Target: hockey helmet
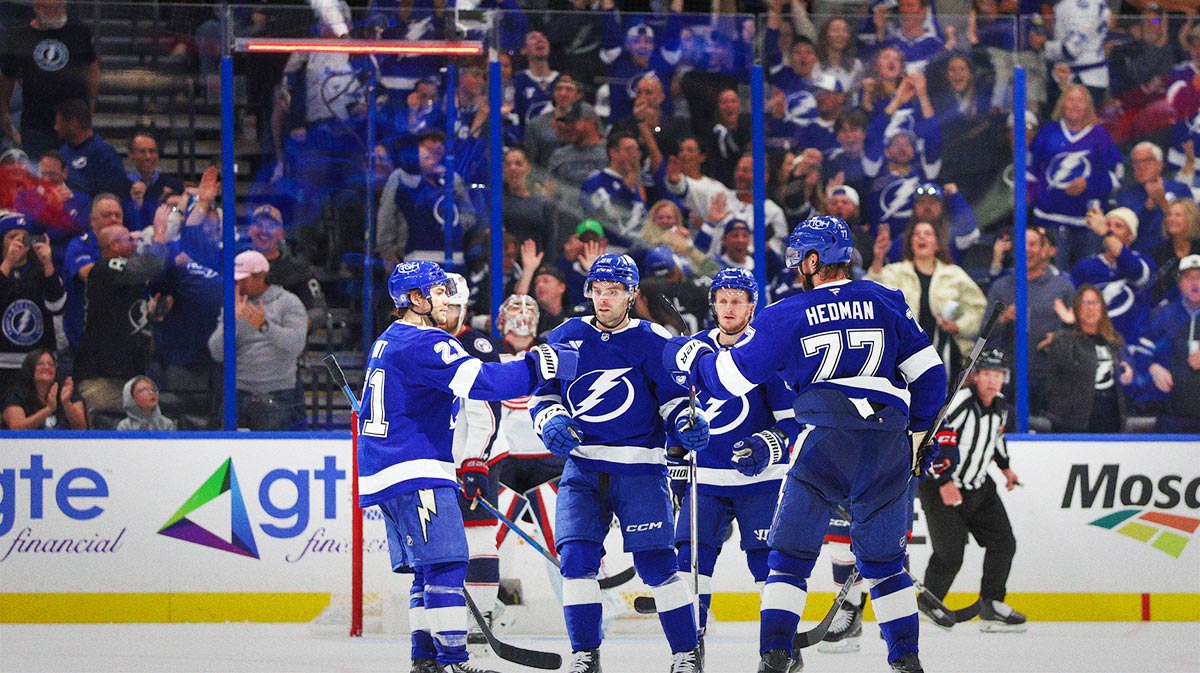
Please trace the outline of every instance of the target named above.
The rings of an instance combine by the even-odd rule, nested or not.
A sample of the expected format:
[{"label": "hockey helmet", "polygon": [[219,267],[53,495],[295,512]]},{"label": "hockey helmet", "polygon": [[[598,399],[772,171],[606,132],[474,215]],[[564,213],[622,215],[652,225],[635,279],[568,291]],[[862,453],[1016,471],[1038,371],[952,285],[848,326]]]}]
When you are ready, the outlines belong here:
[{"label": "hockey helmet", "polygon": [[807,219],[795,227],[788,239],[788,247],[786,253],[786,265],[790,268],[797,268],[809,252],[817,251],[819,262],[823,265],[850,262],[854,248],[851,231],[846,222],[840,218],[832,216],[815,216]]},{"label": "hockey helmet", "polygon": [[757,305],[759,297],[759,288],[756,280],[751,271],[742,267],[732,267],[723,269],[713,276],[709,293],[710,305],[714,302],[717,291],[723,289],[743,290],[749,293],[750,303]]},{"label": "hockey helmet", "polygon": [[977,361],[976,366],[976,370],[988,370],[1007,371],[1007,359],[1003,351],[996,348],[991,348],[981,352]]},{"label": "hockey helmet", "polygon": [[432,262],[424,261],[406,261],[397,265],[390,275],[388,282],[388,290],[396,308],[410,308],[409,292],[413,290],[419,290],[424,297],[429,298],[432,288],[439,285],[445,286],[448,294],[452,296],[456,294],[457,289],[454,282],[450,280],[440,266]]},{"label": "hockey helmet", "polygon": [[597,281],[615,282],[623,284],[629,292],[637,291],[640,281],[640,275],[636,263],[628,255],[612,253],[606,253],[599,256],[592,265],[587,275],[585,287],[585,297],[592,298],[592,284]]},{"label": "hockey helmet", "polygon": [[525,294],[513,294],[508,297],[500,307],[497,317],[497,328],[503,334],[510,333],[519,337],[533,336],[536,332],[541,310],[533,297]]}]

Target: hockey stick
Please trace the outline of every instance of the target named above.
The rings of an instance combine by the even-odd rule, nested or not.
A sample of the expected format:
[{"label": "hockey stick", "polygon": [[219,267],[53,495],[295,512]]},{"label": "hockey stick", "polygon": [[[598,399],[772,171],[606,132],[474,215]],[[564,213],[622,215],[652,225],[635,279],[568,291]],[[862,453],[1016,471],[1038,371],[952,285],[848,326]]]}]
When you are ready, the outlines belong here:
[{"label": "hockey stick", "polygon": [[533,650],[518,647],[498,640],[486,622],[486,620],[465,588],[463,593],[467,606],[478,624],[485,638],[495,653],[501,658],[516,664],[533,668],[548,670],[558,670],[562,664],[562,656],[556,653]]},{"label": "hockey stick", "polygon": [[[540,554],[557,567],[561,566],[559,561],[549,551],[487,500],[481,496],[473,499],[523,540],[529,544]],[[602,590],[611,589],[626,583],[634,577],[637,571],[632,566],[623,571],[608,577],[600,578],[598,582]]]},{"label": "hockey stick", "polygon": [[[487,641],[498,656],[513,663],[538,669],[555,670],[561,667],[562,661],[559,654],[524,649],[500,641],[496,638],[468,592],[464,586],[463,593],[466,603]],[[329,354],[323,360],[334,381],[338,383],[354,409],[360,409],[359,402],[347,383],[343,372],[334,355]],[[517,530],[514,523],[513,530]]]},{"label": "hockey stick", "polygon": [[833,604],[823,619],[816,626],[809,630],[795,634],[792,641],[792,651],[795,652],[800,649],[809,647],[823,640],[851,588],[859,579],[858,567],[853,567],[850,575],[844,583],[835,598]]},{"label": "hockey stick", "polygon": [[[700,612],[702,608],[700,599],[698,559],[698,514],[697,461],[696,452],[692,450],[688,467],[689,497],[689,542],[693,597],[693,617],[696,628],[700,629]],[[697,391],[689,369],[686,373],[689,392],[689,405],[690,423],[694,425],[696,420]],[[664,294],[658,294],[659,299],[668,309],[683,327],[687,324],[680,313]],[[637,609],[635,598],[635,611]]]},{"label": "hockey stick", "polygon": [[[979,611],[978,602],[960,610],[955,610],[950,608],[927,588],[911,571],[906,568],[905,572],[909,577],[919,594],[929,602],[931,606],[930,611],[943,618],[947,621],[958,623],[968,621],[976,616]],[[851,522],[851,516],[840,504],[837,508],[838,515],[847,522]],[[934,623],[940,627],[948,630],[953,627],[944,626],[934,618]]]},{"label": "hockey stick", "polygon": [[968,360],[954,385],[936,416],[933,424],[919,446],[914,452],[912,475],[919,476],[926,455],[935,438],[935,434],[944,422],[954,397],[964,384],[977,363],[978,358],[991,334],[1000,316],[1006,308],[1002,302],[997,301],[982,328],[972,349]]}]

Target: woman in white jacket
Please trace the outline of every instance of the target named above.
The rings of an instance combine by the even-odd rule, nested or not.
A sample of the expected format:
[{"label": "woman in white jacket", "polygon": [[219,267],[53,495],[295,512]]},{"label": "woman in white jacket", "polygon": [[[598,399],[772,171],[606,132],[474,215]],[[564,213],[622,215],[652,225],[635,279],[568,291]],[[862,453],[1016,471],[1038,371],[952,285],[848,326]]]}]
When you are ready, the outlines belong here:
[{"label": "woman in white jacket", "polygon": [[939,233],[930,222],[918,221],[907,226],[903,241],[903,260],[884,266],[883,261],[890,245],[885,228],[881,227],[881,233],[875,244],[875,257],[866,278],[900,290],[921,327],[928,333],[947,367],[952,386],[961,367],[963,354],[969,352],[979,332],[987,301],[983,292],[962,268],[950,262],[943,231]]}]

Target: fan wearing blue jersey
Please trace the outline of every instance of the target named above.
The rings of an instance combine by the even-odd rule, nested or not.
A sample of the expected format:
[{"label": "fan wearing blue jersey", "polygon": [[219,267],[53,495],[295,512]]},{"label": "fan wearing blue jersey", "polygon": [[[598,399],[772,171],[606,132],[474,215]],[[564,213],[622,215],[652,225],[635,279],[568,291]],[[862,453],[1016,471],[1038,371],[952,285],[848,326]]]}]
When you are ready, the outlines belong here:
[{"label": "fan wearing blue jersey", "polygon": [[[849,500],[850,530],[858,566],[868,585],[893,671],[921,673],[919,657],[917,607],[910,577],[904,572],[913,450],[929,431],[945,396],[947,377],[942,363],[899,292],[873,282],[849,279],[853,242],[849,226],[837,217],[821,216],[802,221],[788,238],[787,263],[803,275],[806,291],[766,307],[752,325],[762,336],[718,352],[702,340],[675,338],[664,351],[664,367],[691,372],[698,388],[719,399],[733,399],[778,375],[796,392],[796,421],[807,426],[797,442],[797,457],[789,471],[769,536],[768,576],[761,597],[759,673],[778,673],[787,670],[792,656],[792,640],[806,601],[808,578],[819,555],[828,522],[838,503]],[[770,454],[767,442],[750,444],[751,456]]]},{"label": "fan wearing blue jersey", "polygon": [[457,338],[436,327],[446,322],[449,297],[455,293],[454,284],[435,263],[411,260],[397,265],[387,283],[398,317],[372,345],[366,369],[359,431],[360,506],[378,505],[385,517],[393,571],[414,573],[410,599],[410,613],[413,671],[420,673],[481,673],[467,662],[467,617],[463,586],[467,576],[468,550],[463,518],[457,503],[458,486],[452,448],[458,398],[498,401],[530,393],[539,381],[573,377],[579,354],[569,344],[535,347],[522,359],[507,363],[483,362],[469,355]]},{"label": "fan wearing blue jersey", "polygon": [[[720,400],[701,393],[698,400],[710,422],[709,448],[697,455],[697,533],[701,639],[705,631],[713,571],[718,556],[736,518],[748,567],[756,583],[761,586],[767,578],[767,536],[790,455],[788,449],[800,430],[791,406],[795,396],[779,377],[772,377],[748,393],[732,400]],[[714,275],[708,297],[717,327],[695,335],[719,351],[760,336],[749,325],[758,303],[759,289],[753,273],[745,268],[726,268]],[[691,573],[690,498],[684,495],[676,526],[679,569],[684,575]],[[759,442],[767,444],[770,451],[752,455],[748,445]]]},{"label": "fan wearing blue jersey", "polygon": [[603,544],[614,514],[620,522],[625,550],[633,555],[635,569],[654,596],[661,623],[673,655],[671,673],[697,672],[698,644],[691,589],[676,574],[672,504],[666,476],[665,446],[677,446],[689,451],[702,451],[708,444],[708,423],[704,412],[689,413],[688,390],[662,366],[662,351],[670,336],[662,326],[628,317],[637,297],[640,277],[636,264],[629,256],[607,253],[598,257],[588,273],[584,292],[594,306],[595,316],[570,319],[549,333],[547,344],[569,344],[579,348],[578,375],[573,382],[547,381],[539,385],[529,405],[535,429],[550,452],[567,458],[556,501],[556,540],[563,579],[564,617],[574,657],[570,669],[573,673],[599,673],[603,615],[597,574],[604,551]]}]

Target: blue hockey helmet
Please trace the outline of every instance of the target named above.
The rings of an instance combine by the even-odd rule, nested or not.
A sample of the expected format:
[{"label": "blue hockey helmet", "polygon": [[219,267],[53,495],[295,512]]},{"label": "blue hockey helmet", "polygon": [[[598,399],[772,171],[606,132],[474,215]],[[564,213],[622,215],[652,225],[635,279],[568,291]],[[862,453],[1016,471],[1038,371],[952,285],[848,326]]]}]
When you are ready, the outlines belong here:
[{"label": "blue hockey helmet", "polygon": [[815,216],[807,219],[795,227],[788,239],[788,247],[786,253],[786,267],[797,268],[808,253],[816,251],[821,265],[850,262],[854,248],[851,231],[846,222],[840,218],[832,216]]},{"label": "blue hockey helmet", "polygon": [[454,295],[457,289],[453,280],[448,277],[441,267],[432,262],[424,261],[406,261],[397,265],[390,275],[388,282],[388,290],[396,308],[410,308],[409,292],[413,290],[419,290],[424,297],[429,298],[432,288],[439,285],[446,286],[447,295]]},{"label": "blue hockey helmet", "polygon": [[597,281],[604,281],[621,283],[631,292],[637,290],[640,282],[640,275],[636,263],[628,255],[612,253],[606,253],[599,256],[592,265],[587,276],[585,286],[585,297],[591,298],[591,285]]},{"label": "blue hockey helmet", "polygon": [[759,296],[759,289],[756,279],[751,271],[742,267],[732,267],[723,269],[713,276],[710,288],[709,297],[710,304],[712,303],[718,290],[725,289],[742,290],[748,292],[750,297],[750,303],[757,305]]},{"label": "blue hockey helmet", "polygon": [[678,267],[673,251],[666,246],[656,246],[647,251],[643,259],[642,265],[648,275],[657,277],[667,275],[673,270]]}]

